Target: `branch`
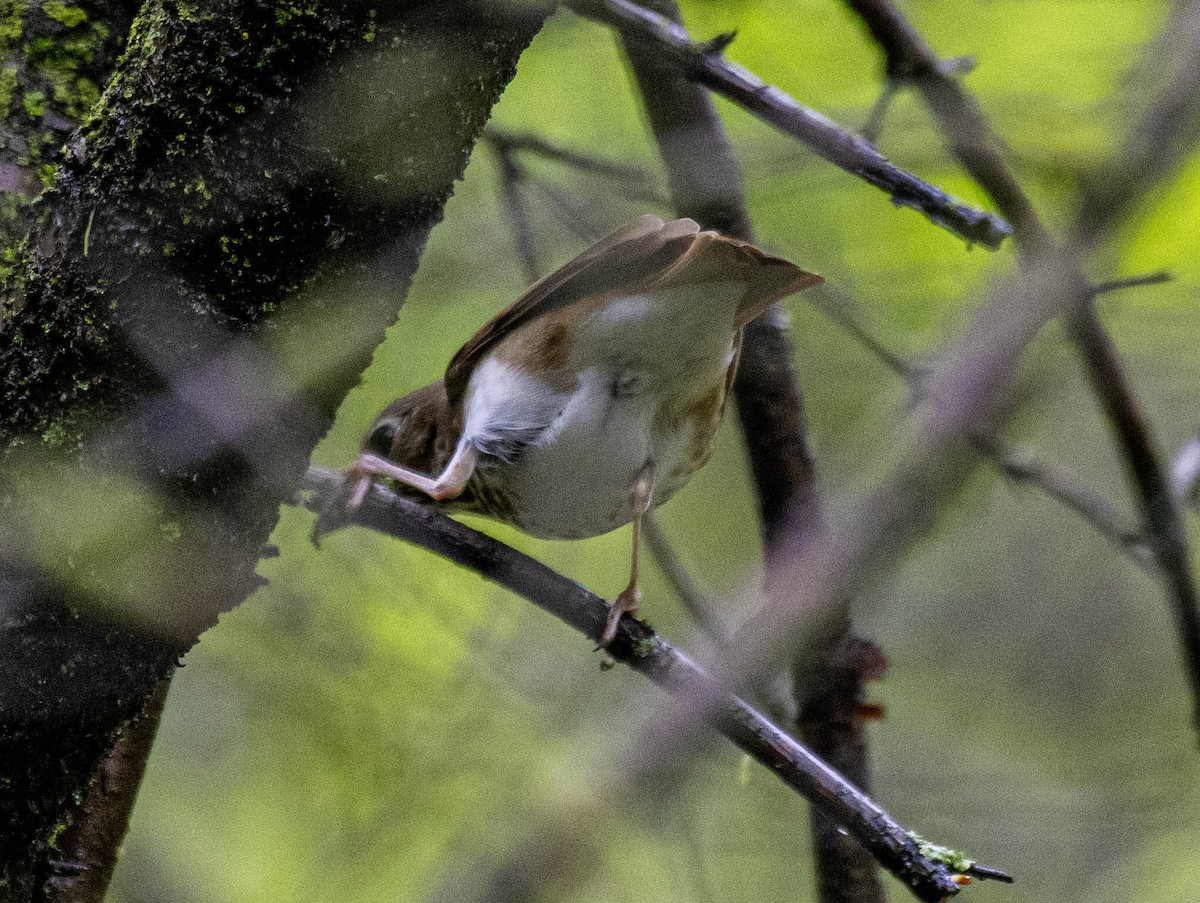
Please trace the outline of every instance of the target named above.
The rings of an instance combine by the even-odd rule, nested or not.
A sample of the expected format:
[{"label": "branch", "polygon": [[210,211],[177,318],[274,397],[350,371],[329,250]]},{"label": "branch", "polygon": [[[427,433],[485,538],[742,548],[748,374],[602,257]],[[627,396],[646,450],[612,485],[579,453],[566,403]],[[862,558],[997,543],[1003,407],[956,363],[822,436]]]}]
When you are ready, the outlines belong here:
[{"label": "branch", "polygon": [[1112,155],[1105,166],[1085,175],[1082,185],[1083,199],[1076,216],[1073,233],[1084,247],[1092,247],[1132,213],[1153,187],[1176,170],[1200,138],[1200,19],[1200,2],[1196,0],[1175,0],[1171,14],[1154,45],[1144,58],[1142,68],[1147,78],[1158,80],[1143,93],[1154,96],[1154,101],[1131,127],[1118,154]]},{"label": "branch", "polygon": [[[911,836],[885,812],[794,739],[717,682],[686,655],[639,622],[625,617],[607,653],[676,697],[685,710],[700,712],[709,725],[775,773],[783,782],[836,819],[894,875],[924,901],[938,901],[958,891],[949,868],[924,856]],[[304,506],[322,514],[322,534],[352,524],[408,541],[469,569],[527,599],[595,643],[600,641],[609,607],[604,600],[537,561],[424,505],[375,484],[359,509],[349,512],[339,508],[344,499],[343,476],[337,472],[310,466],[304,482]]]},{"label": "branch", "polygon": [[719,46],[693,43],[683,27],[628,0],[569,0],[566,5],[577,13],[652,42],[664,58],[680,69],[686,77],[719,93],[782,132],[801,141],[822,158],[888,193],[895,204],[916,209],[936,224],[969,241],[995,250],[1012,231],[1002,219],[968,206],[891,163],[866,140],[840,127],[823,115],[805,107],[776,87],[766,84],[754,74],[722,57]]},{"label": "branch", "polygon": [[[1009,480],[1035,487],[1074,512],[1127,555],[1143,570],[1156,573],[1145,535],[1141,532],[1122,525],[1120,515],[1105,499],[1056,470],[1014,450],[998,436],[978,432],[971,438],[971,447]],[[887,347],[845,311],[847,305],[827,285],[814,292],[816,308],[846,332],[908,384],[910,391],[915,394],[920,393],[920,381],[924,375],[920,369]],[[1151,284],[1147,277],[1136,277],[1127,284]]]},{"label": "branch", "polygon": [[522,265],[527,282],[531,284],[540,278],[541,270],[537,257],[536,243],[529,215],[521,190],[521,183],[524,177],[523,171],[515,159],[510,144],[497,140],[486,131],[482,137],[492,148],[497,158],[497,163],[500,201],[511,230],[516,254]]},{"label": "branch", "polygon": [[158,728],[170,683],[169,678],[160,683],[140,714],[124,727],[111,752],[102,760],[85,793],[83,800],[57,843],[58,858],[50,863],[51,876],[47,883],[46,900],[56,903],[102,903],[119,854]]},{"label": "branch", "polygon": [[[1166,469],[1112,341],[1103,328],[1093,306],[1096,288],[1089,288],[1067,312],[1067,331],[1082,357],[1092,389],[1099,400],[1125,460],[1127,472],[1138,497],[1149,545],[1172,603],[1193,700],[1195,726],[1200,729],[1200,597],[1192,573],[1181,514],[1169,490]],[[1086,180],[1085,194],[1068,247],[1093,248],[1125,218],[1146,191],[1173,170],[1200,134],[1200,1],[1179,2],[1160,51],[1165,66],[1149,66],[1150,71],[1171,71],[1175,75],[1154,98],[1120,150]],[[1018,246],[1027,256],[1056,253],[1073,282],[1084,281],[1077,251],[1055,252],[1053,239],[999,153],[998,142],[978,104],[940,64],[936,56],[894,5],[886,0],[844,0],[862,19],[887,56],[887,71],[908,77],[919,89],[949,139],[952,152],[1014,224]]]},{"label": "branch", "polygon": [[921,92],[948,140],[952,154],[988,193],[1015,230],[1016,241],[1046,246],[1050,237],[1040,223],[1030,201],[1005,164],[1000,152],[1000,142],[974,98],[962,90],[956,77],[958,67],[948,66],[939,59],[897,8],[887,0],[845,0],[847,6],[860,17],[885,54],[887,79],[911,84]]},{"label": "branch", "polygon": [[553,143],[540,136],[528,133],[513,133],[491,123],[482,136],[489,144],[514,156],[518,153],[525,153],[560,164],[573,170],[605,179],[624,195],[633,200],[660,203],[664,200],[651,175],[643,168]]},{"label": "branch", "polygon": [[1106,416],[1125,462],[1127,474],[1134,486],[1151,552],[1172,602],[1194,705],[1194,726],[1200,730],[1200,597],[1192,572],[1185,527],[1180,509],[1171,492],[1167,470],[1112,340],[1102,326],[1093,305],[1081,306],[1068,321],[1068,330],[1084,361],[1088,378]]},{"label": "branch", "polygon": [[1128,556],[1132,562],[1145,571],[1153,575],[1157,574],[1153,559],[1149,554],[1146,536],[1141,532],[1121,525],[1121,518],[1117,511],[1103,498],[1046,465],[1019,455],[999,438],[979,436],[972,445],[992,463],[1001,474],[1014,482],[1033,486],[1072,511]]},{"label": "branch", "polygon": [[657,565],[688,613],[711,642],[718,646],[726,642],[725,629],[713,611],[711,605],[680,560],[672,547],[653,512],[648,512],[643,521],[643,538]]},{"label": "branch", "polygon": [[[733,391],[759,504],[769,588],[778,564],[787,558],[787,542],[802,541],[809,530],[820,528],[821,500],[815,461],[808,439],[803,395],[794,370],[794,348],[778,306],[746,327]],[[754,240],[740,170],[710,95],[662,58],[657,44],[639,30],[624,28],[621,33],[665,167],[676,212],[740,239]],[[851,640],[848,602],[837,600],[818,654],[793,664],[798,729],[804,741],[868,794],[871,790],[866,733],[857,713],[864,691],[862,673],[837,664],[835,651]],[[877,867],[867,851],[843,832],[836,821],[814,806],[810,813],[819,899],[830,902],[847,899],[868,903],[885,899]],[[682,18],[674,0],[651,0],[655,9],[681,28]],[[759,689],[758,697],[776,699],[774,681]]]}]

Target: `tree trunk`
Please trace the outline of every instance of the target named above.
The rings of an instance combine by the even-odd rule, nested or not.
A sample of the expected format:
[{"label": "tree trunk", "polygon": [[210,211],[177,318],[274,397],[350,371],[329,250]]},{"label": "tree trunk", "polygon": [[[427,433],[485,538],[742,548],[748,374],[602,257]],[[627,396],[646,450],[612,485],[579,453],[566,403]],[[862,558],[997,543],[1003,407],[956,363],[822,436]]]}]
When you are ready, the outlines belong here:
[{"label": "tree trunk", "polygon": [[8,247],[0,336],[0,663],[0,899],[85,899],[61,888],[80,863],[60,861],[56,846],[98,765],[197,636],[259,585],[254,565],[317,440],[396,315],[423,247],[498,96],[547,11],[546,4],[396,3],[375,8],[350,0],[297,4],[260,0],[151,0],[137,17],[111,84],[66,151],[66,161],[40,204],[27,242]]}]

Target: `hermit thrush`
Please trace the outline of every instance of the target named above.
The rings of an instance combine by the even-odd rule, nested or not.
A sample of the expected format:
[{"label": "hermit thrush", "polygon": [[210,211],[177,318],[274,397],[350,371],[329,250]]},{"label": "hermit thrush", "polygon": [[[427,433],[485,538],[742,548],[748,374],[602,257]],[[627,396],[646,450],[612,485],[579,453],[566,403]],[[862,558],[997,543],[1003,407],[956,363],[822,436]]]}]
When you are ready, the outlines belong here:
[{"label": "hermit thrush", "polygon": [[447,510],[480,513],[545,538],[575,539],[602,534],[633,522],[631,580],[612,605],[601,644],[613,641],[621,614],[636,612],[639,600],[638,555],[643,514],[673,496],[708,459],[737,367],[743,327],[778,299],[821,282],[821,278],[745,243],[703,230],[691,219],[663,220],[646,214],[636,224],[612,234],[536,284],[478,331],[453,357],[442,380],[397,399],[380,414],[363,439],[361,456],[346,472],[353,485],[351,506],[360,504],[375,477],[386,478],[425,494]]}]

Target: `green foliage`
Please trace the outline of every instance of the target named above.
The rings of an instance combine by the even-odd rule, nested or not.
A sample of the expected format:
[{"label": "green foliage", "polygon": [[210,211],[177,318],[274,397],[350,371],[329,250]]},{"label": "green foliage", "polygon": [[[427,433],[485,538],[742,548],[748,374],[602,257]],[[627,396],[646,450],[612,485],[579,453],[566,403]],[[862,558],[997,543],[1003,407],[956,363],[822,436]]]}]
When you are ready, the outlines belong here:
[{"label": "green foliage", "polygon": [[[661,697],[621,668],[602,674],[588,644],[542,614],[442,560],[358,530],[332,535],[317,552],[307,544],[308,516],[287,509],[275,539],[283,554],[261,568],[272,584],[207,634],[178,677],[111,900],[272,901],[422,899],[453,870],[468,871],[507,849],[532,820],[577,791],[612,779],[610,755],[636,751],[636,720],[654,718]],[[1200,769],[1168,611],[1154,585],[1078,521],[1032,490],[1015,491],[985,467],[915,555],[857,602],[858,623],[887,649],[893,670],[871,693],[890,713],[872,732],[877,798],[908,826],[1016,875],[1014,887],[970,887],[965,896],[990,901],[1191,901],[1200,873],[1193,842],[1200,828]],[[970,6],[934,0],[907,6],[940,53],[977,58],[966,84],[979,94],[1021,177],[1052,224],[1070,222],[1078,172],[1113,150],[1144,98],[1128,94],[1125,77],[1162,21],[1166,4],[1147,0],[997,0]],[[1014,257],[967,249],[957,240],[721,103],[746,175],[752,214],[764,245],[819,272],[856,302],[855,316],[896,349],[919,356],[956,332]],[[761,768],[741,787],[736,752],[719,746],[696,763],[681,792],[602,832],[599,874],[565,901],[810,900],[806,810]],[[494,159],[479,152],[433,237],[406,307],[315,459],[337,467],[351,460],[363,429],[390,398],[435,378],[471,331],[521,291],[523,280],[496,197]],[[1097,263],[1098,279],[1169,267],[1175,283],[1106,299],[1103,309],[1167,450],[1174,450],[1200,423],[1200,309],[1197,305],[1200,159],[1193,159]],[[739,28],[729,55],[845,125],[861,124],[878,91],[880,64],[872,45],[841,4],[829,0],[691,1],[683,10],[696,37]],[[830,518],[874,485],[892,462],[910,402],[904,386],[803,298],[788,302]],[[610,35],[563,14],[535,42],[498,111],[498,122],[582,149],[654,167],[654,153]],[[1019,389],[1026,403],[1009,435],[1130,511],[1119,464],[1074,362],[1052,328],[1034,348]],[[717,597],[757,583],[757,528],[738,436],[727,424],[712,462],[660,516],[694,575]],[[922,104],[906,93],[891,110],[880,146],[898,163],[975,204],[983,198],[950,160]],[[544,543],[486,523],[480,525],[609,597],[622,587],[629,546],[626,531],[580,543]],[[535,161],[530,169],[576,195],[580,211],[604,229],[644,210],[604,185]],[[551,193],[536,187],[529,193],[545,269],[578,251]],[[656,627],[685,646],[692,631],[652,566],[643,608]],[[280,366],[301,380],[318,380],[323,363],[280,336]],[[393,150],[383,133],[364,138],[363,161]],[[307,22],[305,4],[280,4],[281,22]],[[734,626],[749,616],[749,598],[720,609]],[[237,236],[220,244],[230,266],[242,265]]]}]

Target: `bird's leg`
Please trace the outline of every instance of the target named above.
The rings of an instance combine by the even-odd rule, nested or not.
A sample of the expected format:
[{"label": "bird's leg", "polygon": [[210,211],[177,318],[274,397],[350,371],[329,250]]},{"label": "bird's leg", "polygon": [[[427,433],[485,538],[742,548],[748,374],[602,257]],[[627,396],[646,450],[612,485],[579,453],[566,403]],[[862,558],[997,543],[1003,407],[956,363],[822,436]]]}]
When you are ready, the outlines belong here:
[{"label": "bird's leg", "polygon": [[631,565],[631,574],[629,583],[611,605],[600,644],[601,648],[606,648],[615,638],[621,616],[626,613],[636,614],[641,597],[641,593],[638,581],[638,567],[643,518],[650,507],[654,486],[654,463],[648,461],[639,474],[633,487],[633,541]]},{"label": "bird's leg", "polygon": [[478,449],[470,443],[461,443],[442,473],[435,478],[396,464],[371,453],[363,453],[347,471],[347,476],[356,480],[353,493],[348,504],[351,509],[359,507],[364,499],[374,478],[386,477],[416,488],[436,501],[453,499],[462,493],[474,471],[479,455]]}]

